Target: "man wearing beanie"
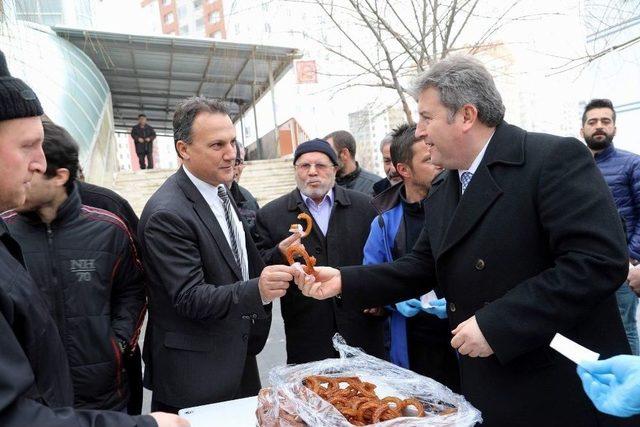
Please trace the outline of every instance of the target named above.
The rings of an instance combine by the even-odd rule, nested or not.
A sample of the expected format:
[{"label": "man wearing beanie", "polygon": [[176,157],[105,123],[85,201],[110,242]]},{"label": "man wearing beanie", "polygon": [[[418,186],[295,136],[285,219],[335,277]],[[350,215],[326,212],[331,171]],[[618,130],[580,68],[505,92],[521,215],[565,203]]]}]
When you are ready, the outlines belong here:
[{"label": "man wearing beanie", "polygon": [[[367,195],[335,185],[338,160],[335,152],[326,140],[316,139],[299,144],[294,155],[294,164],[297,189],[265,205],[257,214],[258,247],[267,265],[286,262],[285,251],[293,244],[302,243],[309,254],[315,257],[318,265],[341,266],[360,265],[363,258],[363,248],[369,232],[369,225],[376,214]],[[338,331],[350,345],[363,348],[368,354],[380,357],[384,356],[383,333],[384,319],[358,311],[344,309],[339,298],[322,301],[312,300],[303,296],[296,287],[292,286],[281,300],[281,308],[285,326],[287,363],[303,363],[337,356],[332,344],[332,337]],[[292,223],[302,223],[297,217],[301,212],[313,217],[313,227],[309,235],[301,238],[300,233],[289,232]]]},{"label": "man wearing beanie", "polygon": [[[137,426],[180,427],[190,425],[187,421],[170,414],[158,413],[147,416],[131,416],[117,412],[72,409],[73,393],[66,354],[58,330],[38,289],[24,267],[24,259],[20,247],[10,235],[4,222],[0,219],[0,349],[0,424],[4,427],[31,426],[64,427],[72,425],[85,427],[94,426],[133,427]],[[42,149],[43,133],[41,118],[43,111],[37,96],[25,83],[9,74],[4,54],[0,51],[0,175],[0,213],[23,204],[34,173],[45,173],[46,163]]]}]

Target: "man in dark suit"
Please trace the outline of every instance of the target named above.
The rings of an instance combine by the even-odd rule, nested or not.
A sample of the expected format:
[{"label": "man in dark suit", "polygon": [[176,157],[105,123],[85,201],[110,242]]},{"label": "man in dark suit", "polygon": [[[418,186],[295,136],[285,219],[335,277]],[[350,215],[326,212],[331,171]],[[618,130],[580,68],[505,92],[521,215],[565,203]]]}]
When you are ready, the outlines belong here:
[{"label": "man in dark suit", "polygon": [[143,357],[146,363],[145,386],[153,391],[152,407],[175,413],[181,408],[255,395],[261,389],[255,357],[263,347],[268,334],[271,318],[271,300],[284,295],[292,276],[293,267],[273,266],[265,268],[249,233],[223,183],[233,177],[236,154],[235,129],[223,104],[203,97],[193,97],[178,104],[173,120],[175,148],[184,165],[163,184],[149,200],[142,213],[138,229],[140,243],[150,291],[149,320],[145,338]]},{"label": "man in dark suit", "polygon": [[446,296],[453,337],[451,343],[460,353],[462,393],[480,410],[488,426],[579,426],[618,425],[623,422],[599,413],[582,391],[573,363],[549,348],[549,342],[557,331],[606,357],[629,351],[613,294],[628,273],[625,237],[611,196],[586,147],[577,140],[527,132],[503,122],[504,106],[490,74],[479,61],[467,56],[453,56],[434,65],[416,81],[420,119],[415,133],[432,145],[432,160],[449,171],[433,187],[426,206],[425,225],[413,251],[393,263],[340,269],[321,268],[318,280],[296,273],[296,280],[306,295],[324,299],[341,293],[345,306],[366,307],[395,302],[423,293],[438,283]]},{"label": "man in dark suit", "polygon": [[[299,145],[294,155],[294,161],[297,189],[267,204],[258,212],[257,219],[258,246],[267,264],[278,264],[286,261],[285,252],[291,244],[300,243],[300,233],[289,233],[291,224],[302,222],[296,217],[301,213],[306,213],[313,218],[313,227],[310,235],[301,239],[308,253],[317,259],[318,265],[343,266],[360,264],[363,256],[363,250],[369,231],[369,225],[376,214],[368,195],[335,185],[337,159],[334,151],[325,140],[316,139]],[[370,354],[382,357],[384,353],[383,336],[384,319],[353,309],[345,309],[340,300],[334,298],[324,301],[315,301],[304,297],[295,286],[281,300],[282,315],[284,320],[288,363],[303,363],[337,356],[332,344],[332,336],[338,331],[350,345],[361,347]]]},{"label": "man in dark suit", "polygon": [[153,169],[153,143],[156,137],[155,131],[151,126],[147,124],[147,116],[141,113],[138,117],[138,124],[133,126],[130,134],[134,142],[135,149],[139,162],[140,169]]}]

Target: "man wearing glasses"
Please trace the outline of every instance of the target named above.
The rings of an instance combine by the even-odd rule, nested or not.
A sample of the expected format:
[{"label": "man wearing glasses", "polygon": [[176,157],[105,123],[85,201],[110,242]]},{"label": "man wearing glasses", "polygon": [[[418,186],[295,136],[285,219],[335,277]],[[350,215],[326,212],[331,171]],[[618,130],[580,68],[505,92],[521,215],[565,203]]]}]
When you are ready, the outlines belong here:
[{"label": "man wearing glasses", "polygon": [[239,185],[239,180],[245,166],[244,159],[245,150],[239,142],[236,142],[236,157],[234,167],[234,175],[231,181],[225,183],[229,189],[229,191],[237,205],[241,220],[245,221],[249,228],[252,238],[256,241],[256,214],[259,209],[259,205],[255,197],[245,188]]},{"label": "man wearing glasses", "polygon": [[[363,248],[369,232],[369,226],[376,214],[368,195],[335,185],[337,162],[336,154],[327,141],[318,139],[301,143],[293,154],[297,189],[267,204],[258,212],[257,219],[258,247],[266,264],[281,264],[286,261],[285,252],[292,244],[302,243],[309,254],[315,257],[318,265],[343,266],[362,264]],[[332,337],[337,331],[352,345],[363,348],[369,354],[380,357],[384,355],[383,336],[384,319],[355,310],[348,310],[343,307],[340,299],[336,298],[320,301],[305,298],[296,287],[289,287],[290,291],[281,300],[281,308],[284,321],[287,351],[287,363],[303,363],[337,356],[332,344]],[[289,231],[291,224],[302,222],[296,217],[303,212],[309,214],[313,219],[312,233],[305,237]]]}]

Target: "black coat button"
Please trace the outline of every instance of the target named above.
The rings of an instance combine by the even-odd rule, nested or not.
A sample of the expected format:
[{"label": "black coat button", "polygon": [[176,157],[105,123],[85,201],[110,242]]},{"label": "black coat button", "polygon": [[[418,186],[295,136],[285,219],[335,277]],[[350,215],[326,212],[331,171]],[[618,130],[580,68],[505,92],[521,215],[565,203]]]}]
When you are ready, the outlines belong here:
[{"label": "black coat button", "polygon": [[485,268],[485,264],[484,260],[480,259],[477,259],[475,263],[475,269],[479,271],[483,270]]},{"label": "black coat button", "polygon": [[451,312],[455,312],[456,311],[456,307],[454,303],[449,303],[449,309]]},{"label": "black coat button", "polygon": [[248,334],[243,334],[242,338],[243,338],[244,341],[247,341],[249,336]]},{"label": "black coat button", "polygon": [[317,254],[321,254],[322,251],[320,247],[316,247],[315,249],[315,253]]}]

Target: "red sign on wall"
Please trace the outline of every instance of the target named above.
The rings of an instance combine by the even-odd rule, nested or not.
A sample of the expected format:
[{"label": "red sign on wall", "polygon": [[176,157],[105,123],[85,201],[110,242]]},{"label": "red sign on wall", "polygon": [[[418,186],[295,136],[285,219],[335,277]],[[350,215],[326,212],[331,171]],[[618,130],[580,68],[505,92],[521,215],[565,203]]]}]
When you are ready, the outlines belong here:
[{"label": "red sign on wall", "polygon": [[317,75],[316,60],[300,60],[295,62],[296,71],[297,77],[297,83],[300,84],[313,83],[317,83]]}]

